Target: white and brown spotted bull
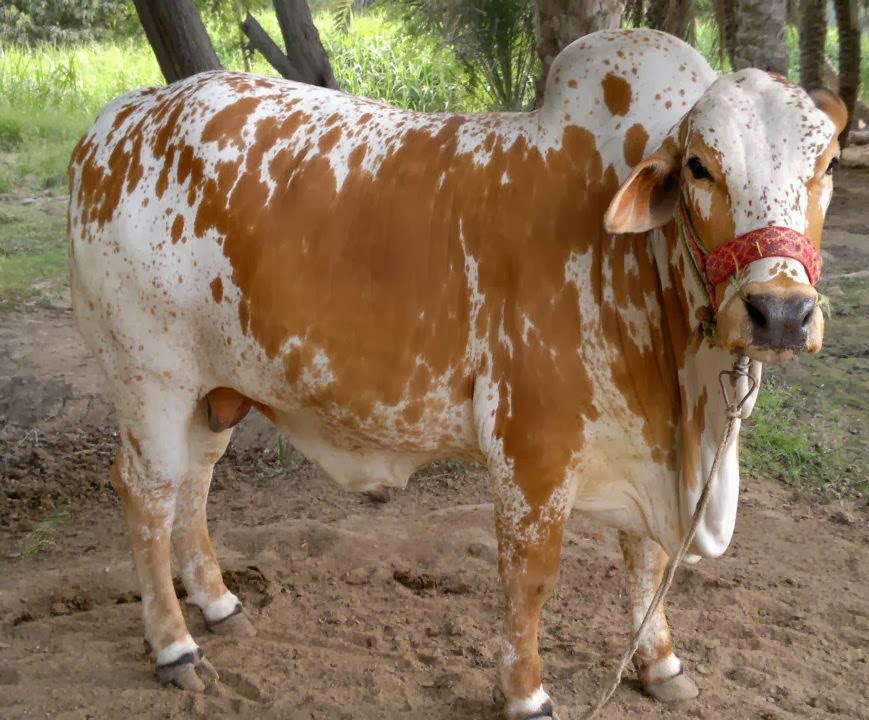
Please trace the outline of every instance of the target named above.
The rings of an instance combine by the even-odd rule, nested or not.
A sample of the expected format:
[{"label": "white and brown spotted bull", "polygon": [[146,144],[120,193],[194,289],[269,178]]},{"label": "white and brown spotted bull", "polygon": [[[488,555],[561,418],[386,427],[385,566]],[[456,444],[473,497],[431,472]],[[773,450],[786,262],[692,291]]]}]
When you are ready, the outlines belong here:
[{"label": "white and brown spotted bull", "polygon": [[[636,30],[598,33],[570,45],[553,64],[542,109],[518,114],[419,114],[311,86],[241,74],[208,72],[163,88],[134,91],[109,105],[73,153],[69,218],[72,293],[77,324],[104,369],[121,430],[112,477],[124,508],[141,588],[145,633],[163,681],[201,690],[200,671],[214,672],[186,628],[171,580],[170,550],[179,562],[188,597],[214,632],[253,634],[253,627],[224,583],[206,528],[206,498],[214,464],[225,450],[234,424],[254,406],[341,485],[356,490],[403,486],[414,469],[447,455],[483,461],[492,473],[500,572],[506,598],[498,680],[509,720],[552,717],[552,702],[542,687],[537,642],[540,608],[556,584],[564,523],[574,508],[620,530],[636,627],[690,519],[727,419],[718,373],[746,355],[757,378],[761,362],[820,349],[824,327],[816,290],[819,247],[845,111],[833,93],[808,94],[782,77],[748,69],[719,79],[695,49],[660,32]],[[643,635],[635,661],[643,688],[661,700],[685,699],[698,692],[674,653],[663,608]],[[736,442],[728,448],[690,553],[713,558],[726,550],[734,528],[739,482]]]}]

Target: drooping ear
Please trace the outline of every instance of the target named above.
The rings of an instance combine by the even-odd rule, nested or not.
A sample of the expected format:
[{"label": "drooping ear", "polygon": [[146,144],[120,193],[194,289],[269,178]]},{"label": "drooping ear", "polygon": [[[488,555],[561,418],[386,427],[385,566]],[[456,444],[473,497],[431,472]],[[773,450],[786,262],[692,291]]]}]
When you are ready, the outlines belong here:
[{"label": "drooping ear", "polygon": [[847,108],[837,93],[831,90],[824,88],[817,88],[809,91],[809,95],[817,107],[827,115],[832,120],[836,127],[837,135],[842,133],[848,122],[848,113]]},{"label": "drooping ear", "polygon": [[610,233],[640,233],[662,225],[672,219],[677,205],[679,187],[678,182],[679,160],[671,141],[640,162],[614,196],[604,217],[605,228]]}]

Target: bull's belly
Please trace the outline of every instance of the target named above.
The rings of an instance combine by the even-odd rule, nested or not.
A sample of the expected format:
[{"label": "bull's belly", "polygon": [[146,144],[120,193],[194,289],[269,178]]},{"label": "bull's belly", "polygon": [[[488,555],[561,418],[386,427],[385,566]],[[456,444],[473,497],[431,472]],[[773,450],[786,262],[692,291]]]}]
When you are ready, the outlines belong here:
[{"label": "bull's belly", "polygon": [[393,408],[383,408],[364,420],[353,417],[345,408],[333,407],[328,411],[307,407],[296,399],[292,408],[283,409],[269,408],[268,415],[277,428],[299,452],[318,465],[341,487],[355,491],[375,490],[388,487],[403,488],[414,471],[435,460],[449,458],[481,459],[471,424],[470,407],[459,405],[440,412],[426,411],[425,421],[397,427]]},{"label": "bull's belly", "polygon": [[411,474],[420,467],[444,456],[466,454],[468,452],[444,442],[440,446],[409,442],[406,437],[392,442],[387,428],[371,428],[365,433],[348,429],[336,429],[311,410],[303,408],[292,412],[277,412],[273,418],[274,424],[299,452],[318,465],[341,487],[355,491],[373,490],[387,487],[404,488]]},{"label": "bull's belly", "polygon": [[[387,487],[403,488],[414,471],[435,460],[449,458],[482,459],[474,423],[471,397],[456,397],[444,390],[447,379],[434,379],[427,385],[410,389],[410,377],[406,383],[408,391],[399,398],[383,389],[380,382],[359,385],[337,369],[340,364],[323,351],[304,353],[292,383],[287,377],[288,356],[265,358],[257,349],[256,343],[249,338],[238,338],[233,356],[227,357],[218,381],[252,399],[277,428],[298,451],[321,467],[337,484],[350,490],[363,491]],[[399,373],[387,363],[380,370],[383,376]],[[354,349],[348,346],[345,353],[352,356]]]}]

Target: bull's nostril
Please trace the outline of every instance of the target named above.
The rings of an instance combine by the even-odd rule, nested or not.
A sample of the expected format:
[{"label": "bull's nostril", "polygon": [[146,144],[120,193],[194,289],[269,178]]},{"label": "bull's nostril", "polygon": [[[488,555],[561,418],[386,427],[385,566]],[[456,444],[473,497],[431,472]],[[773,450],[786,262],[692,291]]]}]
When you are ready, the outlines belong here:
[{"label": "bull's nostril", "polygon": [[755,296],[749,295],[744,300],[747,312],[753,324],[758,327],[765,327],[768,322],[767,314],[763,310],[761,305]]},{"label": "bull's nostril", "polygon": [[813,315],[817,305],[812,305],[812,307],[806,311],[801,323],[801,328],[806,328],[810,323]]}]

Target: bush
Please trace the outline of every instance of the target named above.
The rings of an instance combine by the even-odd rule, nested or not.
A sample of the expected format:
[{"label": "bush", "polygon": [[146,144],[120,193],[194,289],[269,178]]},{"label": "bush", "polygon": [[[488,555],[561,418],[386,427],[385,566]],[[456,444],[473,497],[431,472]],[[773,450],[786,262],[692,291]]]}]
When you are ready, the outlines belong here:
[{"label": "bush", "polygon": [[468,89],[470,84],[465,70],[450,47],[438,42],[431,35],[410,35],[403,20],[383,10],[375,10],[355,17],[346,32],[337,26],[332,14],[319,14],[316,19],[324,45],[340,87],[348,93],[372,98],[417,111],[475,111],[484,109],[483,102]]},{"label": "bush", "polygon": [[131,0],[5,0],[0,6],[0,42],[11,42],[30,45],[41,42],[75,42],[131,32],[134,28],[137,20]]}]

